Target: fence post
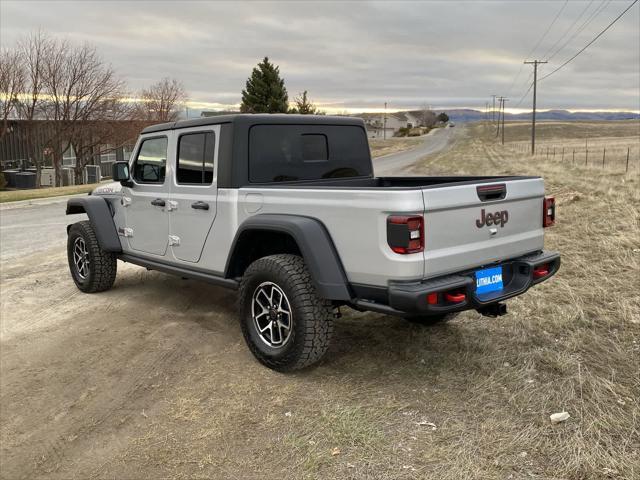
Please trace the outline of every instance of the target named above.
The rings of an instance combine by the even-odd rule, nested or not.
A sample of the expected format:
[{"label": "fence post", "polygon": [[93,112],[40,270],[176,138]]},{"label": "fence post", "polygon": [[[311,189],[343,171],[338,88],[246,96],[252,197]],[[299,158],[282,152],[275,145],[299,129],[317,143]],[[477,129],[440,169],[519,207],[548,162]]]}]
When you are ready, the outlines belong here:
[{"label": "fence post", "polygon": [[553,159],[555,159],[555,154],[556,148],[554,145],[553,150]]},{"label": "fence post", "polygon": [[586,137],[585,140],[585,166],[589,165],[588,164],[588,137]]},{"label": "fence post", "polygon": [[564,155],[565,147],[562,147],[562,153],[561,162],[565,161],[564,160]]},{"label": "fence post", "polygon": [[603,153],[602,166],[604,169],[605,163],[606,147],[603,148]]},{"label": "fence post", "polygon": [[629,166],[629,154],[630,148],[628,147],[626,159],[626,168],[625,172],[628,172]]},{"label": "fence post", "polygon": [[573,149],[572,158],[572,164],[575,165],[575,148]]},{"label": "fence post", "polygon": [[549,147],[547,147],[546,154],[546,158],[550,157],[549,156]]}]

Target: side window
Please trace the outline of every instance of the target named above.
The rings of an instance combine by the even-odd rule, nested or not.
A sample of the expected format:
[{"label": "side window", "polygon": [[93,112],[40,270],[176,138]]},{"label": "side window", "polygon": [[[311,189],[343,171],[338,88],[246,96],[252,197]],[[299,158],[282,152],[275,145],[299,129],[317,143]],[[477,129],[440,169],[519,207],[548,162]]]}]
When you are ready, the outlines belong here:
[{"label": "side window", "polygon": [[213,132],[200,132],[181,135],[178,141],[178,151],[176,171],[176,180],[178,184],[209,185],[213,182],[214,152],[215,140],[215,136]]},{"label": "side window", "polygon": [[140,183],[164,183],[166,166],[167,148],[168,141],[166,137],[158,137],[149,139],[143,141],[136,158],[134,165],[134,179]]}]

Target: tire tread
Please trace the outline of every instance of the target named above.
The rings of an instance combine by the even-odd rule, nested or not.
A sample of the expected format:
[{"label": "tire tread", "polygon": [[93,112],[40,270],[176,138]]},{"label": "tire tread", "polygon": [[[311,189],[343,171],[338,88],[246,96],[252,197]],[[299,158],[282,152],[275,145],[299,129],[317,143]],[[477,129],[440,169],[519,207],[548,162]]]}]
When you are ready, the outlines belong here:
[{"label": "tire tread", "polygon": [[[243,277],[238,298],[240,316],[243,328],[243,333],[252,352],[260,362],[273,369],[280,371],[298,370],[318,362],[327,351],[333,332],[333,308],[330,301],[319,297],[316,292],[311,276],[301,257],[289,254],[278,254],[258,259],[248,267]],[[246,304],[251,301],[252,293],[249,288],[251,278],[258,273],[271,273],[277,278],[287,278],[285,289],[294,310],[294,322],[302,320],[304,327],[303,333],[299,345],[288,354],[280,358],[276,358],[266,355],[255,346],[249,336],[246,325]]]}]

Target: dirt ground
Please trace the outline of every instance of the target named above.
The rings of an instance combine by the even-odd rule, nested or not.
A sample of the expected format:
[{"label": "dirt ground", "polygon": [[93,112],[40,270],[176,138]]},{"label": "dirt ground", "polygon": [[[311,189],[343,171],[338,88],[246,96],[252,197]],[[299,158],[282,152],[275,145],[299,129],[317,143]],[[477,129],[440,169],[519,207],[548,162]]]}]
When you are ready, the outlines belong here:
[{"label": "dirt ground", "polygon": [[[67,478],[256,478],[545,479],[640,478],[640,223],[639,175],[570,165],[518,153],[517,145],[497,146],[489,126],[465,126],[452,149],[426,159],[416,170],[425,173],[542,174],[558,205],[558,223],[547,235],[547,248],[561,250],[564,264],[556,278],[509,302],[509,315],[493,320],[468,312],[447,324],[427,329],[396,318],[345,310],[325,360],[316,368],[285,376],[259,366],[245,347],[235,313],[235,293],[120,263],[117,282],[111,291],[88,296],[77,291],[68,274],[64,245],[10,262],[1,271],[0,408],[0,476],[4,479]],[[565,410],[572,416],[566,423],[551,425],[548,415]]]}]

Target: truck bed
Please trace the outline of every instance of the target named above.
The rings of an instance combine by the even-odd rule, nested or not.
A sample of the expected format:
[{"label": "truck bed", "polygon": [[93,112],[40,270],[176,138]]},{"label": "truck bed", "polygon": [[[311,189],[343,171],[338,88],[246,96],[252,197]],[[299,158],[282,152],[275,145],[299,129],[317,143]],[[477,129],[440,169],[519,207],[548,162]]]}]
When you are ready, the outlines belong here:
[{"label": "truck bed", "polygon": [[350,189],[375,189],[379,188],[400,189],[420,189],[445,187],[449,186],[488,183],[505,181],[535,179],[540,177],[528,176],[417,176],[401,177],[392,176],[388,177],[379,177],[335,179],[325,179],[305,181],[283,182],[264,184],[254,184],[254,186],[261,188],[320,188],[325,187],[333,189],[337,188]]}]

